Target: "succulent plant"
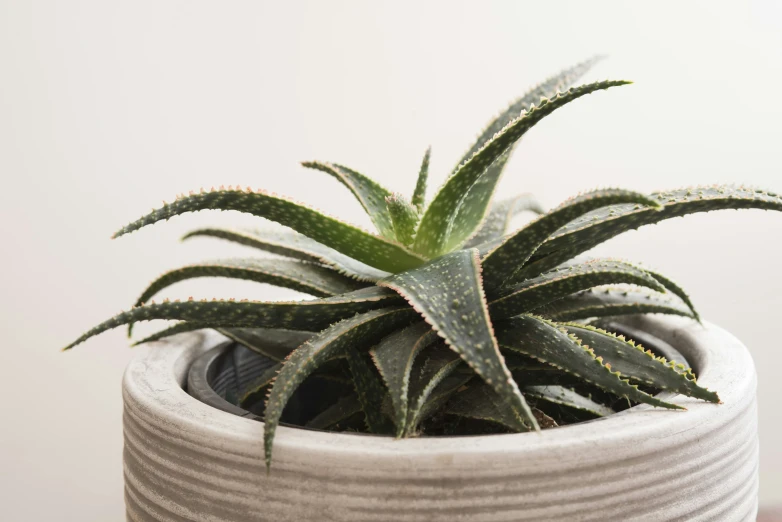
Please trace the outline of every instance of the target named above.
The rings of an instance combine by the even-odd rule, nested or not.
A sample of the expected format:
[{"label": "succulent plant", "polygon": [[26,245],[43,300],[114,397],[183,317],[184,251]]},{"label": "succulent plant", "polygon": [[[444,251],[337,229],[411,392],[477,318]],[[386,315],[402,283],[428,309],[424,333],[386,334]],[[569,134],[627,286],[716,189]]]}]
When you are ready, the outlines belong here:
[{"label": "succulent plant", "polygon": [[[377,228],[377,235],[280,196],[234,186],[182,196],[121,229],[115,237],[181,214],[208,209],[239,211],[274,221],[288,228],[263,231],[239,231],[207,227],[186,235],[218,238],[271,253],[274,257],[213,261],[172,270],[151,283],[133,307],[88,331],[65,349],[112,328],[157,319],[180,321],[140,342],[207,327],[215,330],[277,362],[246,393],[242,404],[258,403],[268,394],[263,408],[267,465],[271,465],[273,439],[287,403],[306,379],[318,377],[348,390],[335,403],[323,405],[306,425],[323,429],[348,429],[405,437],[443,434],[533,430],[605,415],[638,402],[674,410],[682,407],[654,396],[656,391],[667,390],[718,403],[717,394],[698,385],[693,371],[604,328],[593,321],[616,315],[659,313],[700,319],[686,293],[668,277],[622,260],[579,258],[581,254],[622,232],[678,216],[711,210],[749,208],[782,210],[782,197],[767,191],[731,186],[700,187],[646,195],[623,189],[599,189],[576,196],[548,213],[529,195],[495,200],[495,189],[511,153],[521,137],[545,116],[589,93],[631,83],[624,81],[600,81],[571,88],[571,84],[597,61],[596,57],[551,77],[516,100],[484,129],[428,205],[425,198],[430,151],[426,151],[411,199],[391,192],[362,174],[336,163],[308,162],[302,165],[332,175],[356,197]],[[200,300],[154,302],[150,299],[171,284],[197,277],[234,278],[287,287],[316,297],[310,300],[287,302]],[[524,210],[541,215],[516,231],[509,231],[511,219]]]}]

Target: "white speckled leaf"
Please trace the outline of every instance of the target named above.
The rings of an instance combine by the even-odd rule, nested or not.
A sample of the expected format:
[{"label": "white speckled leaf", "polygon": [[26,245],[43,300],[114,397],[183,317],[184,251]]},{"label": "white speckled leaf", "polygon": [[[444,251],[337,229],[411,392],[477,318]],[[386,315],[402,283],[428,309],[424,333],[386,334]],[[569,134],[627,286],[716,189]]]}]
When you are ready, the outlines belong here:
[{"label": "white speckled leaf", "polygon": [[540,215],[545,213],[545,210],[533,195],[529,194],[521,194],[514,197],[505,199],[492,203],[491,207],[487,215],[484,219],[479,229],[465,242],[464,247],[469,248],[476,247],[484,243],[503,237],[506,233],[513,218],[520,213],[526,211],[530,211]]},{"label": "white speckled leaf", "polygon": [[380,286],[386,286],[400,293],[471,367],[488,384],[505,400],[510,403],[523,422],[536,429],[537,425],[529,409],[504,362],[496,343],[481,283],[480,268],[477,249],[456,251],[429,262],[422,267],[397,274],[379,282]]},{"label": "white speckled leaf", "polygon": [[549,402],[588,412],[601,417],[607,416],[616,413],[612,409],[607,407],[579,394],[572,390],[562,386],[554,385],[545,385],[541,386],[527,386],[523,389],[525,396],[529,396]]},{"label": "white speckled leaf", "polygon": [[509,317],[535,309],[577,292],[593,287],[610,284],[632,284],[646,287],[659,291],[665,291],[664,287],[644,271],[628,263],[620,261],[595,259],[584,263],[570,265],[541,275],[510,287],[502,289],[498,297],[491,300],[489,306],[490,313],[495,320]]},{"label": "white speckled leaf", "polygon": [[630,400],[668,409],[685,409],[680,406],[663,401],[643,392],[622,378],[619,372],[612,372],[610,367],[576,336],[568,333],[566,329],[542,318],[521,314],[502,323],[497,330],[498,339],[503,348],[516,351],[553,365],[596,385],[620,397],[626,397]]},{"label": "white speckled leaf", "polygon": [[607,317],[638,314],[658,313],[688,317],[692,317],[691,311],[678,299],[672,298],[670,294],[664,294],[640,288],[604,287],[591,289],[573,294],[540,307],[534,309],[534,313],[559,321],[568,321],[598,317]]},{"label": "white speckled leaf", "polygon": [[264,424],[264,440],[267,468],[271,466],[273,438],[285,405],[300,384],[320,365],[334,358],[343,357],[349,348],[362,347],[374,342],[398,328],[410,322],[415,316],[415,312],[408,307],[397,307],[370,311],[339,322],[325,329],[291,353],[284,363],[283,367],[273,385],[266,404]]},{"label": "white speckled leaf", "polygon": [[590,326],[575,324],[563,324],[567,331],[575,335],[592,348],[597,356],[603,357],[604,361],[611,364],[612,369],[620,372],[623,376],[632,378],[655,387],[676,392],[711,402],[719,402],[719,398],[716,393],[703,388],[696,384],[694,376],[677,371],[675,364],[655,355],[641,346],[601,329]]},{"label": "white speckled leaf", "polygon": [[423,262],[422,258],[394,241],[372,234],[307,207],[287,199],[264,192],[252,192],[236,190],[216,190],[216,191],[190,195],[153,211],[118,231],[115,237],[129,233],[151,224],[185,213],[209,209],[220,210],[233,210],[258,216],[278,222],[363,263],[388,272],[394,272],[419,266]]},{"label": "white speckled leaf", "polygon": [[182,240],[198,237],[212,237],[222,239],[269,252],[278,255],[306,261],[314,261],[332,267],[340,273],[359,281],[372,282],[387,276],[388,272],[379,270],[353,259],[292,230],[257,230],[240,231],[217,228],[202,228],[190,232],[183,236]]},{"label": "white speckled leaf", "polygon": [[390,215],[385,204],[385,199],[392,193],[375,181],[347,167],[338,164],[322,162],[303,162],[302,166],[329,174],[339,181],[350,190],[365,210],[381,234],[388,238],[394,238],[394,231]]},{"label": "white speckled leaf", "polygon": [[656,201],[640,193],[618,189],[601,189],[585,193],[569,200],[503,240],[504,241],[482,259],[484,285],[488,291],[498,287],[508,280],[512,281],[514,276],[535,251],[552,233],[573,220],[595,209],[623,203],[640,204],[655,207],[660,207]]},{"label": "white speckled leaf", "polygon": [[[415,239],[414,250],[427,257],[435,257],[442,254],[466,239],[478,228],[491,198],[471,196],[472,204],[483,206],[479,213],[477,208],[459,210],[466,194],[490,165],[508,151],[512,145],[540,120],[566,104],[591,92],[629,83],[624,81],[604,81],[573,88],[550,99],[542,100],[537,107],[533,107],[509,123],[459,168],[443,185],[422,216]],[[481,192],[493,191],[494,185],[490,183],[481,188]]]},{"label": "white speckled leaf", "polygon": [[385,337],[378,345],[371,349],[370,353],[389,391],[391,401],[394,412],[397,438],[404,434],[406,424],[408,405],[408,392],[411,373],[415,359],[422,349],[436,340],[437,335],[426,322],[422,321],[405,329]]}]

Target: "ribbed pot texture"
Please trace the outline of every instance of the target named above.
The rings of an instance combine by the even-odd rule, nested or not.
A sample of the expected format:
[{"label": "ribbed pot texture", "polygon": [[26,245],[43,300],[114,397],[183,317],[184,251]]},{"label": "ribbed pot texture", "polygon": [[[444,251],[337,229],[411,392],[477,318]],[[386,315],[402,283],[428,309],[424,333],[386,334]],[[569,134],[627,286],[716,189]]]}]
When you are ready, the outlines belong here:
[{"label": "ribbed pot texture", "polygon": [[262,423],[226,413],[193,399],[183,389],[191,361],[224,339],[210,333],[186,334],[158,344],[132,361],[124,377],[124,464],[127,517],[132,521],[410,521],[628,521],[754,521],[757,512],[758,454],[755,369],[748,351],[737,339],[718,327],[677,318],[632,319],[632,324],[677,347],[699,372],[699,383],[719,393],[723,403],[715,405],[668,393],[661,396],[689,408],[685,411],[664,411],[642,405],[599,420],[533,433],[468,437],[403,439],[353,434],[339,434],[278,427],[271,474],[265,472]]}]

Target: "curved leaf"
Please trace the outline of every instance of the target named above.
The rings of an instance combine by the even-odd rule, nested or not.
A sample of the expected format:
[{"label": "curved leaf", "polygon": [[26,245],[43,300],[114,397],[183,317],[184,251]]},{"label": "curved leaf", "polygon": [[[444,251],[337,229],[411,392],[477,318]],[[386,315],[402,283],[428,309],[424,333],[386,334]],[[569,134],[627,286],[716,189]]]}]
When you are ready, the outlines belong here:
[{"label": "curved leaf", "polygon": [[329,268],[306,262],[289,260],[249,258],[220,260],[182,267],[165,273],[150,284],[136,301],[135,306],[140,306],[166,287],[185,280],[200,277],[219,277],[248,280],[287,288],[319,297],[328,297],[353,291],[361,288],[361,284]]},{"label": "curved leaf", "polygon": [[563,324],[567,331],[575,335],[594,350],[595,354],[600,357],[614,369],[623,375],[664,390],[669,390],[711,402],[720,402],[717,394],[697,385],[694,378],[677,371],[675,363],[666,361],[663,357],[655,357],[653,353],[634,343],[616,335],[595,327],[576,324]]},{"label": "curved leaf", "polygon": [[456,251],[429,262],[422,267],[397,274],[379,282],[379,285],[389,287],[403,296],[446,341],[450,347],[464,359],[486,383],[493,387],[497,393],[513,407],[520,419],[534,429],[538,428],[533,416],[505,365],[495,339],[481,283],[480,266],[476,249]]},{"label": "curved leaf", "polygon": [[567,332],[565,328],[538,317],[527,315],[521,315],[508,320],[498,327],[497,333],[499,341],[504,348],[522,353],[553,365],[620,397],[625,397],[630,400],[668,409],[684,409],[683,407],[660,400],[639,390],[621,377],[620,372],[612,372],[609,366],[603,363],[602,358],[598,357],[590,347],[583,345],[579,338]]},{"label": "curved leaf", "polygon": [[394,238],[394,231],[391,218],[384,201],[392,193],[375,181],[353,170],[341,165],[323,162],[303,162],[302,166],[329,174],[350,190],[365,210],[381,234],[388,238]]},{"label": "curved leaf", "polygon": [[528,427],[519,419],[507,402],[500,398],[492,388],[482,383],[468,387],[462,391],[454,394],[447,403],[444,412],[450,414],[498,423],[514,431],[519,432],[529,431]]},{"label": "curved leaf", "polygon": [[487,242],[498,239],[505,235],[513,218],[518,214],[524,211],[530,211],[540,215],[545,213],[545,210],[533,195],[529,194],[521,194],[511,198],[505,199],[492,204],[489,212],[483,221],[479,229],[464,244],[465,248],[472,248]]},{"label": "curved leaf", "polygon": [[290,200],[263,192],[248,192],[237,190],[218,190],[187,196],[160,208],[119,230],[114,237],[129,233],[151,224],[185,213],[209,209],[238,211],[269,219],[291,228],[309,237],[361,262],[382,270],[393,272],[418,266],[423,262],[422,258],[411,252],[401,245],[383,237],[373,235],[365,231]]},{"label": "curved leaf", "polygon": [[362,405],[356,395],[349,395],[339,399],[336,403],[325,410],[307,422],[306,427],[314,429],[328,429],[341,422],[362,411]]},{"label": "curved leaf", "polygon": [[263,371],[259,377],[251,384],[249,385],[239,401],[240,407],[247,407],[258,402],[264,398],[269,387],[282,369],[282,363],[277,363]]},{"label": "curved leaf", "polygon": [[646,272],[656,279],[660,284],[664,286],[667,291],[681,299],[681,300],[688,308],[691,312],[693,318],[700,322],[700,317],[693,304],[689,296],[682,287],[681,287],[674,281],[658,272],[643,268]]},{"label": "curved leaf", "polygon": [[515,275],[543,242],[558,229],[577,218],[595,209],[622,203],[639,204],[659,208],[659,203],[640,193],[618,189],[603,189],[588,192],[567,201],[554,210],[544,215],[520,230],[506,238],[503,242],[484,257],[482,263],[484,274],[484,284],[488,291],[498,287],[507,281],[513,281]]},{"label": "curved leaf", "polygon": [[490,301],[489,309],[493,318],[502,319],[535,309],[574,293],[593,287],[610,284],[618,284],[622,283],[643,286],[659,291],[665,291],[664,287],[646,272],[628,263],[620,261],[595,259],[584,263],[572,265],[551,271],[503,290],[500,296]]},{"label": "curved leaf", "polygon": [[382,413],[382,405],[387,393],[381,382],[379,377],[375,375],[368,360],[368,354],[357,350],[355,346],[348,346],[345,352],[356,393],[364,411],[366,427],[370,433],[383,434],[392,432],[388,419]]},{"label": "curved leaf", "polygon": [[401,437],[405,430],[408,407],[408,391],[411,373],[415,359],[419,352],[428,345],[435,341],[437,335],[426,322],[422,321],[403,330],[394,333],[381,340],[379,344],[371,349],[370,353],[389,391],[391,401],[394,412],[397,437]]},{"label": "curved leaf", "polygon": [[439,409],[458,389],[475,376],[474,372],[458,373],[457,371],[463,364],[459,355],[441,345],[437,345],[425,350],[418,359],[413,371],[409,388],[409,399],[404,435],[411,436],[415,434],[420,423],[431,414]]},{"label": "curved leaf", "polygon": [[265,410],[264,441],[267,470],[271,466],[273,438],[285,405],[297,388],[318,366],[332,359],[345,356],[345,352],[350,348],[371,343],[409,322],[415,317],[415,312],[408,307],[397,307],[370,311],[332,325],[319,333],[290,354],[273,385],[267,401]]},{"label": "curved leaf", "polygon": [[[467,219],[466,216],[474,216],[477,212],[476,207],[460,211],[460,206],[467,192],[492,163],[509,150],[511,146],[539,121],[559,108],[580,97],[595,91],[630,83],[625,81],[604,81],[573,88],[550,99],[541,100],[537,107],[533,107],[508,124],[466,161],[460,167],[444,184],[426,210],[419,225],[414,245],[414,250],[429,258],[440,255],[469,237],[480,224],[481,219]],[[474,203],[484,205],[479,215],[482,217],[489,202],[487,197],[472,197]],[[490,183],[484,191],[493,187]],[[458,213],[462,216],[457,220]]]},{"label": "curved leaf", "polygon": [[325,328],[336,321],[370,310],[392,305],[401,300],[394,293],[380,287],[371,287],[335,297],[305,301],[275,302],[237,301],[178,301],[147,304],[121,313],[93,328],[63,349],[68,350],[94,336],[111,329],[134,322],[162,319],[198,322],[209,328],[226,327],[255,327],[280,328],[315,331]]},{"label": "curved leaf", "polygon": [[215,330],[238,343],[277,362],[281,362],[296,348],[313,337],[316,333],[311,331],[291,330],[276,328],[262,328],[230,327],[228,328],[215,328]]},{"label": "curved leaf", "polygon": [[133,347],[152,342],[158,341],[168,337],[182,333],[185,333],[200,330],[206,328],[203,324],[191,322],[183,321],[154,333],[136,342],[132,343]]},{"label": "curved leaf", "polygon": [[551,318],[558,321],[569,321],[597,317],[608,317],[626,315],[656,313],[693,317],[691,311],[677,300],[671,299],[669,295],[638,288],[631,289],[625,288],[598,288],[576,293],[534,310],[536,314]]},{"label": "curved leaf", "polygon": [[760,209],[782,211],[782,197],[771,192],[743,187],[715,186],[711,187],[699,187],[652,194],[663,207],[659,211],[639,206],[625,205],[597,210],[563,227],[540,247],[531,263],[523,269],[523,277],[532,277],[558,265],[624,232],[672,218],[695,213],[726,209]]},{"label": "curved leaf", "polygon": [[458,170],[460,166],[482,148],[489,141],[508,124],[517,118],[520,112],[526,109],[532,104],[539,102],[541,98],[550,98],[558,92],[567,88],[590,69],[593,65],[602,60],[604,56],[596,56],[561,71],[537,85],[515,100],[503,111],[487,125],[479,135],[474,143],[467,151],[453,170],[454,172]]},{"label": "curved leaf", "polygon": [[425,205],[426,192],[429,166],[431,154],[431,146],[426,150],[420,169],[416,184],[411,201],[418,211],[419,213],[423,212]]},{"label": "curved leaf", "polygon": [[572,390],[562,386],[552,385],[545,386],[528,386],[524,388],[525,395],[530,396],[555,404],[562,405],[590,413],[600,417],[608,416],[616,412],[610,408],[579,394]]},{"label": "curved leaf", "polygon": [[387,276],[388,272],[381,271],[355,260],[292,230],[283,230],[237,231],[228,229],[212,228],[205,228],[192,231],[182,237],[182,241],[194,237],[212,237],[226,240],[279,255],[305,261],[314,261],[331,267],[342,274],[360,281],[372,282]]}]

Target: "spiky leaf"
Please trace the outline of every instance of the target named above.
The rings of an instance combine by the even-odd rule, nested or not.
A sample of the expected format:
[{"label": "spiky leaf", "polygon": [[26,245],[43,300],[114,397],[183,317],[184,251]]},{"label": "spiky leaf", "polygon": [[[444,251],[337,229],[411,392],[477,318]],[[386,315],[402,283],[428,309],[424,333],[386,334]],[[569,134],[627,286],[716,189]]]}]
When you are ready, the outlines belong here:
[{"label": "spiky leaf", "polygon": [[484,271],[484,285],[489,290],[499,287],[506,281],[513,280],[514,276],[544,241],[554,232],[571,221],[595,209],[623,203],[630,203],[659,208],[659,203],[640,193],[618,189],[603,189],[588,192],[567,201],[554,210],[544,215],[508,237],[498,246],[483,258],[482,263]]},{"label": "spiky leaf", "polygon": [[219,277],[248,280],[288,288],[319,297],[333,296],[357,290],[363,285],[329,268],[311,263],[291,260],[247,258],[249,259],[230,259],[208,262],[182,267],[165,273],[150,284],[136,301],[135,306],[140,306],[168,286],[189,279],[201,277]]},{"label": "spiky leaf", "polygon": [[560,230],[540,247],[532,261],[523,271],[524,277],[530,277],[548,270],[624,232],[671,218],[695,213],[726,209],[760,209],[782,211],[782,197],[771,192],[743,187],[715,186],[711,187],[696,187],[652,194],[663,207],[659,210],[654,210],[640,206],[624,205],[594,211],[567,225]]},{"label": "spiky leaf", "polygon": [[[508,124],[469,159],[447,180],[428,207],[421,219],[414,244],[414,250],[428,257],[434,257],[447,251],[449,247],[457,245],[470,236],[480,224],[480,219],[466,219],[478,214],[482,217],[489,203],[489,198],[472,197],[474,204],[483,206],[479,213],[478,208],[465,208],[460,210],[465,194],[492,163],[509,150],[511,146],[539,121],[559,108],[580,97],[595,91],[629,83],[625,81],[604,81],[573,88],[550,99],[542,100],[538,106],[532,108]],[[489,184],[482,191],[493,190],[494,186]],[[461,214],[461,218],[457,220],[457,214]]]},{"label": "spiky leaf", "polygon": [[483,384],[477,384],[468,387],[464,390],[453,395],[445,407],[444,412],[449,414],[494,422],[498,423],[514,431],[519,432],[529,431],[529,429],[515,414],[506,401],[502,400],[491,387]]},{"label": "spiky leaf", "polygon": [[579,394],[572,390],[562,386],[554,385],[547,385],[543,386],[526,386],[524,390],[525,396],[530,396],[555,404],[563,405],[572,408],[587,412],[600,417],[607,416],[616,413],[612,409],[607,407]]},{"label": "spiky leaf", "polygon": [[313,337],[317,333],[309,331],[268,328],[247,328],[238,327],[234,328],[215,328],[218,332],[238,343],[273,360],[281,362],[296,348]]},{"label": "spiky leaf", "polygon": [[226,327],[252,327],[275,328],[315,331],[325,328],[336,321],[356,314],[394,304],[400,300],[396,294],[380,287],[371,287],[335,297],[305,301],[278,302],[234,301],[195,301],[152,303],[123,312],[91,329],[65,348],[67,350],[102,332],[130,323],[160,319],[197,322],[209,328]]},{"label": "spiky leaf", "polygon": [[613,372],[594,352],[590,347],[583,344],[576,336],[569,334],[565,328],[538,317],[527,315],[521,315],[510,319],[498,326],[498,340],[504,348],[514,350],[555,366],[620,397],[625,397],[632,401],[639,402],[670,409],[685,409],[680,406],[663,401],[643,392],[620,376],[620,372]]},{"label": "spiky leaf", "polygon": [[329,174],[350,190],[365,210],[381,234],[388,238],[394,238],[394,231],[391,217],[385,204],[385,200],[391,193],[375,181],[353,170],[338,164],[322,162],[303,162],[302,166]]},{"label": "spiky leaf", "polygon": [[683,288],[674,281],[658,272],[644,268],[644,270],[657,280],[661,284],[665,287],[666,290],[680,298],[682,302],[686,305],[691,312],[693,318],[700,322],[700,317],[693,304],[689,296]]},{"label": "spiky leaf", "polygon": [[505,400],[510,404],[519,417],[531,427],[537,428],[534,418],[505,365],[496,343],[481,282],[480,268],[477,249],[456,251],[429,262],[419,268],[394,275],[377,283],[399,292],[471,367]]},{"label": "spiky leaf", "polygon": [[319,366],[325,362],[335,358],[344,356],[348,348],[366,345],[373,342],[409,322],[416,316],[410,307],[395,307],[375,310],[361,314],[334,324],[325,329],[291,353],[286,360],[283,367],[273,385],[266,404],[264,434],[264,440],[267,468],[271,467],[272,449],[274,435],[285,405],[300,384]]},{"label": "spiky leaf", "polygon": [[635,314],[643,314],[656,313],[692,317],[692,312],[678,300],[674,300],[667,294],[663,294],[640,288],[596,288],[580,292],[535,309],[535,313],[560,321],[569,321],[597,317],[608,317]]},{"label": "spiky leaf", "polygon": [[341,398],[334,404],[320,413],[309,421],[305,426],[313,429],[327,429],[341,422],[362,411],[362,404],[356,395],[350,395]]},{"label": "spiky leaf", "polygon": [[385,337],[378,345],[371,349],[370,353],[388,389],[395,417],[396,436],[401,437],[404,433],[406,423],[408,407],[408,391],[411,371],[416,357],[420,351],[436,339],[436,334],[426,322],[422,321],[405,329]]},{"label": "spiky leaf", "polygon": [[574,293],[596,286],[621,283],[638,285],[664,292],[664,287],[646,272],[630,264],[621,261],[596,259],[551,271],[503,290],[500,296],[491,301],[489,307],[492,316],[495,320],[505,318],[535,309]]},{"label": "spiky leaf", "polygon": [[190,232],[182,237],[182,241],[195,237],[212,237],[222,239],[269,252],[278,255],[306,261],[312,261],[332,267],[340,273],[359,281],[372,282],[387,276],[388,272],[381,271],[342,254],[303,235],[291,230],[255,230],[241,231],[217,228],[202,228]]},{"label": "spiky leaf", "polygon": [[396,239],[406,246],[412,243],[419,217],[415,208],[405,200],[403,196],[395,193],[386,197],[386,202],[392,221]]},{"label": "spiky leaf", "polygon": [[282,369],[282,363],[277,363],[267,369],[247,387],[239,402],[241,407],[248,407],[264,399],[268,388],[272,383]]},{"label": "spiky leaf", "polygon": [[426,150],[420,169],[415,188],[413,193],[411,202],[415,206],[419,213],[423,212],[425,205],[426,194],[429,166],[431,154],[431,146]]},{"label": "spiky leaf", "polygon": [[623,376],[632,378],[660,389],[673,391],[712,402],[720,402],[717,394],[696,384],[694,377],[677,371],[674,363],[670,363],[663,358],[655,356],[651,351],[647,351],[643,347],[607,331],[594,327],[569,323],[563,325],[568,332],[575,335],[594,350],[595,354],[611,365],[613,369],[620,372]]},{"label": "spiky leaf", "polygon": [[437,410],[463,385],[474,377],[474,372],[459,373],[457,370],[464,364],[458,354],[441,345],[437,345],[426,349],[420,356],[412,373],[409,389],[409,400],[404,432],[404,436],[410,436],[416,433],[419,424],[433,412]]},{"label": "spiky leaf", "polygon": [[368,354],[357,350],[355,346],[348,346],[345,352],[356,393],[364,411],[366,425],[369,432],[379,434],[390,433],[389,421],[382,413],[382,405],[387,393],[379,378],[372,369]]},{"label": "spiky leaf", "polygon": [[545,213],[545,210],[535,197],[530,194],[521,194],[515,197],[501,200],[492,204],[490,211],[484,219],[479,229],[466,241],[464,246],[467,248],[475,247],[484,243],[503,237],[506,233],[513,218],[518,214],[524,211],[529,211],[539,214]]},{"label": "spiky leaf", "polygon": [[216,191],[190,195],[156,210],[119,230],[114,237],[129,233],[151,224],[185,213],[209,209],[222,210],[234,210],[266,218],[291,228],[317,241],[359,261],[381,270],[392,272],[412,268],[421,264],[422,259],[399,244],[389,239],[374,235],[293,201],[261,191],[257,192],[234,190],[216,190]]},{"label": "spiky leaf", "polygon": [[183,321],[161,330],[133,343],[132,346],[137,346],[148,343],[158,341],[177,334],[190,332],[206,328],[202,323]]},{"label": "spiky leaf", "polygon": [[508,124],[517,118],[520,112],[528,108],[532,104],[539,102],[541,98],[551,98],[557,93],[569,87],[584,74],[595,64],[603,58],[602,56],[595,56],[576,65],[561,71],[540,83],[515,100],[503,111],[487,125],[477,138],[475,142],[462,157],[454,169],[454,173],[465,162],[483,147],[489,141]]}]

